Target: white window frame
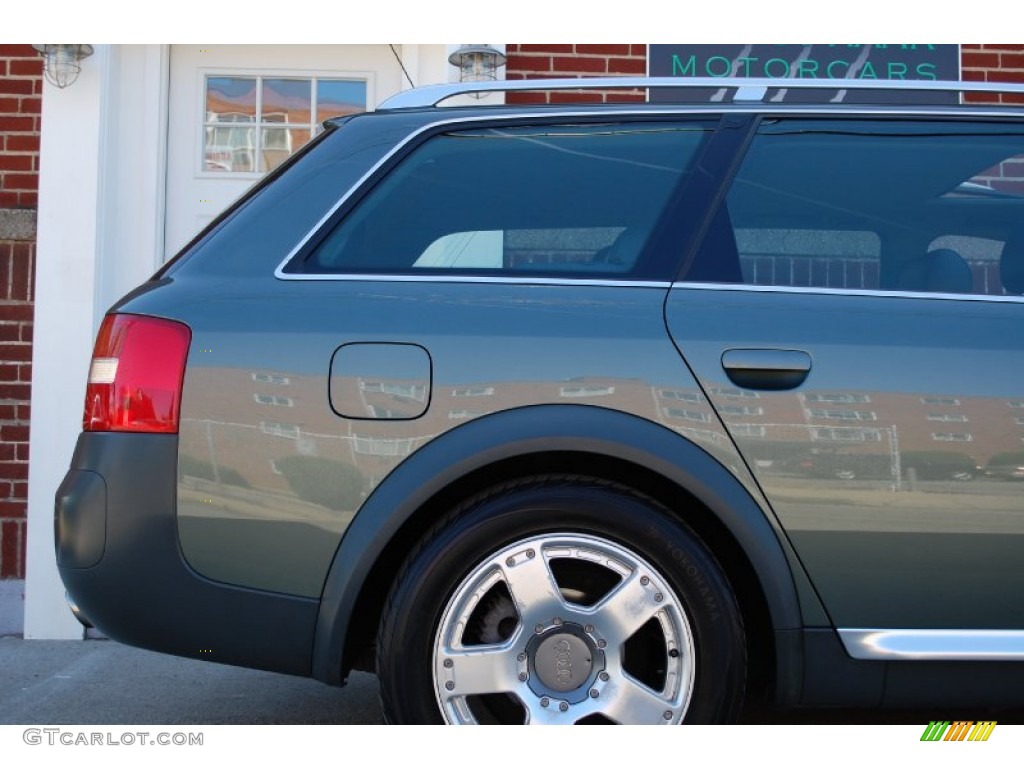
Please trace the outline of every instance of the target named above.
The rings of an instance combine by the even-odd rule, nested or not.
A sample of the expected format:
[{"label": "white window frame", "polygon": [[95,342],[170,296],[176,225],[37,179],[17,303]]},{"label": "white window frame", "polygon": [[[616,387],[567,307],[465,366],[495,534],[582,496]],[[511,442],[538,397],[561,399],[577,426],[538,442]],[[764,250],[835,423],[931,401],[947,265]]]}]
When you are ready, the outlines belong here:
[{"label": "white window frame", "polygon": [[[258,131],[264,124],[259,121],[262,107],[262,79],[352,80],[364,82],[366,89],[366,111],[370,111],[377,102],[375,91],[375,73],[371,71],[346,70],[250,68],[226,67],[200,68],[197,73],[198,80],[197,95],[198,135],[196,147],[195,174],[197,178],[206,179],[241,180],[257,180],[264,177],[269,171],[207,171],[205,165],[205,130],[213,124],[208,123],[206,109],[207,82],[209,78],[255,78],[258,82],[256,94],[257,110],[255,122],[234,124],[240,126],[251,126],[257,130],[257,152],[259,147]],[[315,88],[311,86],[312,90],[311,117],[315,119],[317,106]],[[311,123],[311,140],[316,136],[318,123]],[[300,125],[286,127],[305,127]]]}]

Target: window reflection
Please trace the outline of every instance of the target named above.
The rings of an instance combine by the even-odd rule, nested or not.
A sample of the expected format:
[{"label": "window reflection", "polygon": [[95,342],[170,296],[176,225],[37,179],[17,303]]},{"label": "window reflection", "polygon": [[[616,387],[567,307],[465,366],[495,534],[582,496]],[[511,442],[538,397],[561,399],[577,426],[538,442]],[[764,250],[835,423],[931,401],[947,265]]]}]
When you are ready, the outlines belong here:
[{"label": "window reflection", "polygon": [[208,172],[261,173],[271,171],[310,140],[319,122],[330,117],[365,111],[367,87],[365,81],[311,78],[207,77],[206,82],[203,170]]}]

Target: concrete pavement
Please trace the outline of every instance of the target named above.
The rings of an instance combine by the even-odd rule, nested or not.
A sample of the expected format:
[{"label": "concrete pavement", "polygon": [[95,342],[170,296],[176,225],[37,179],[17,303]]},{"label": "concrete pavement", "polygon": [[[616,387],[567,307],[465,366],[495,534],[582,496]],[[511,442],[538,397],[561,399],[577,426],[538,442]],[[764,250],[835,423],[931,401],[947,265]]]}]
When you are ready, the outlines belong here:
[{"label": "concrete pavement", "polygon": [[[25,640],[14,636],[0,637],[0,725],[61,725],[310,724],[381,724],[376,676],[353,672],[346,687],[337,689],[312,680],[163,655],[126,646],[109,640],[61,641]],[[1001,724],[1024,724],[1024,710],[935,712],[819,709],[782,712],[747,710],[740,722],[747,724],[925,724],[934,719],[996,720]]]},{"label": "concrete pavement", "polygon": [[179,658],[136,649],[107,640],[65,641],[23,640],[17,637],[0,637],[0,724],[64,725],[69,724],[378,724],[381,720],[375,676],[353,673],[346,688],[334,688],[312,680]]}]

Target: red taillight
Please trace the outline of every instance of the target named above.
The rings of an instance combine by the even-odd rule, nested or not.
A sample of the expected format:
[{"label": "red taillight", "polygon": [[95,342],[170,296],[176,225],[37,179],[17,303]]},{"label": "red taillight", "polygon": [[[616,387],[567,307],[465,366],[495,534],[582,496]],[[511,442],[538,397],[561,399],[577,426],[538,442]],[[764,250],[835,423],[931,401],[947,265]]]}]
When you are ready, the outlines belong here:
[{"label": "red taillight", "polygon": [[123,314],[113,314],[105,317],[96,340],[88,381],[83,422],[83,430],[174,433],[178,431],[179,412],[183,376],[191,335],[190,329],[185,324],[157,318]]}]

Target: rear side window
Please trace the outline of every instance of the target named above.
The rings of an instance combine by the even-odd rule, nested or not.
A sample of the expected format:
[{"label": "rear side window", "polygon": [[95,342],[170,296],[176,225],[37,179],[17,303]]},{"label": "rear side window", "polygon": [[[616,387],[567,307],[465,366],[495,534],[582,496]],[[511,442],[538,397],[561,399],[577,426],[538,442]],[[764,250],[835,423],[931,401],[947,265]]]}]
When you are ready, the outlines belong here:
[{"label": "rear side window", "polygon": [[691,165],[712,129],[710,122],[631,122],[619,123],[493,128],[453,131],[433,136],[393,167],[341,221],[313,244],[299,270],[308,273],[441,274],[603,277],[621,279],[667,279],[675,264],[660,264],[644,252],[647,239],[670,199],[687,179]]},{"label": "rear side window", "polygon": [[742,283],[746,285],[948,294],[1021,295],[1024,288],[1024,128],[1007,122],[768,119],[761,125],[685,279],[694,282]]}]

